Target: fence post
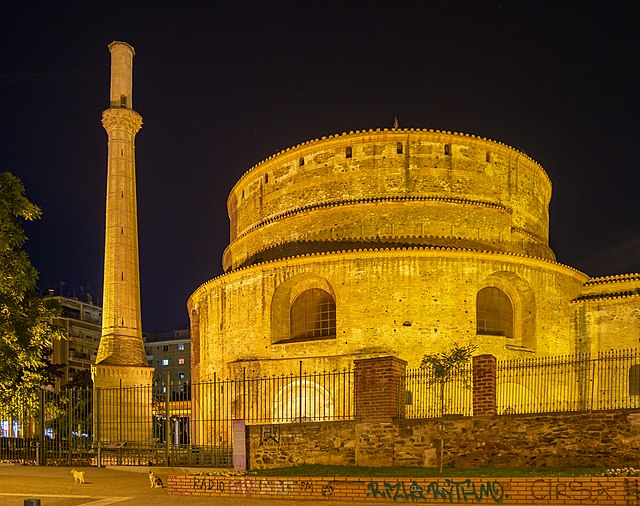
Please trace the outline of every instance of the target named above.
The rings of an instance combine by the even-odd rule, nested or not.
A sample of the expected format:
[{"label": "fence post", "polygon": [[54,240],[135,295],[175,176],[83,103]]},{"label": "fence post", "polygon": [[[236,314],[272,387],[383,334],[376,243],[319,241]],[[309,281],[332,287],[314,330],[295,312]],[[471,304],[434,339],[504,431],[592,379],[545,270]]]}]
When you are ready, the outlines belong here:
[{"label": "fence post", "polygon": [[474,356],[472,360],[473,388],[473,416],[496,415],[496,368],[497,362],[495,356],[487,354]]},{"label": "fence post", "polygon": [[67,431],[68,453],[68,459],[70,463],[73,454],[72,450],[73,440],[73,407],[74,409],[73,400],[73,389],[69,388],[67,391],[68,406],[67,421]]},{"label": "fence post", "polygon": [[45,441],[45,406],[44,389],[40,387],[39,394],[39,412],[38,431],[38,435],[36,441],[36,465],[44,465]]},{"label": "fence post", "polygon": [[171,386],[171,378],[170,373],[171,372],[167,371],[165,379],[165,384],[166,388],[165,395],[165,434],[166,462],[168,467],[170,464],[170,458],[171,436],[170,432],[171,428],[170,417],[170,408]]},{"label": "fence post", "polygon": [[100,406],[100,388],[93,386],[93,419],[92,423],[93,427],[93,434],[94,440],[97,444],[97,467],[100,468],[101,466],[101,459],[100,420],[101,415]]},{"label": "fence post", "polygon": [[298,394],[299,394],[298,405],[298,421],[301,422],[303,421],[303,405],[302,407],[303,399],[303,377],[302,379],[303,373],[303,364],[302,359],[299,363]]},{"label": "fence post", "polygon": [[404,384],[407,362],[396,357],[388,356],[365,359],[354,360],[355,412],[355,418],[359,421],[390,420],[404,417],[405,397]]}]

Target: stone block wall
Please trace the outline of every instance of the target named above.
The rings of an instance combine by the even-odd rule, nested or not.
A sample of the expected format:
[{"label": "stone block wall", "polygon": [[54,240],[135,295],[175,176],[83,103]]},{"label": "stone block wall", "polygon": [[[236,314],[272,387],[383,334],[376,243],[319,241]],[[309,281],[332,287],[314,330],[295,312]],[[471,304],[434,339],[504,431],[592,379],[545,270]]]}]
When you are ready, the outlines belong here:
[{"label": "stone block wall", "polygon": [[[640,410],[630,411],[612,411],[565,413],[541,415],[511,415],[476,417],[447,417],[445,425],[444,468],[508,467],[512,468],[535,467],[638,467],[640,452]],[[249,468],[258,469],[307,464],[323,464],[369,466],[393,466],[438,467],[438,419],[423,420],[402,420],[373,422],[303,423],[278,425],[279,440],[264,437],[263,426],[249,426]]]}]

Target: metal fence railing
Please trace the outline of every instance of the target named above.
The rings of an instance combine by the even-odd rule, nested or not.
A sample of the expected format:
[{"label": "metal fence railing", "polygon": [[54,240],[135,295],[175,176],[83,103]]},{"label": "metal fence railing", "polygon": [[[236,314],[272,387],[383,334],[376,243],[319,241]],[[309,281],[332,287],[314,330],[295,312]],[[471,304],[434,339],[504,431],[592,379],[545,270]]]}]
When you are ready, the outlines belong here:
[{"label": "metal fence railing", "polygon": [[499,414],[531,413],[640,408],[640,351],[636,349],[602,351],[595,357],[585,353],[565,356],[536,358],[504,361],[498,362],[496,374],[497,392],[497,410]]},{"label": "metal fence railing", "polygon": [[405,383],[406,391],[406,399],[405,418],[435,418],[441,415],[454,415],[471,416],[473,400],[472,381],[472,371],[471,364],[462,364],[454,370],[450,378],[444,382],[439,381],[435,376],[432,368],[422,368],[407,370]]},{"label": "metal fence railing", "polygon": [[121,386],[93,389],[69,389],[58,392],[42,390],[10,406],[0,406],[0,461],[78,465],[146,465],[150,464],[225,467],[232,466],[232,423],[234,419],[243,419],[247,425],[349,420],[354,418],[353,370],[307,373],[300,369],[298,374],[254,378],[245,374],[235,379],[214,379],[208,382],[172,384],[169,376],[155,378],[151,386]]},{"label": "metal fence railing", "polygon": [[[208,382],[172,384],[169,377],[157,377],[149,387],[70,388],[59,391],[17,392],[9,403],[0,404],[0,462],[4,461],[58,465],[150,464],[221,467],[232,466],[232,421],[241,418],[248,425],[338,421],[355,419],[355,386],[353,370],[313,373],[303,372],[301,365],[297,373],[266,377],[252,377],[244,373],[235,379],[220,379],[216,376]],[[496,364],[496,406],[498,415],[593,410],[640,408],[640,350],[603,351],[594,357],[587,354],[502,361]],[[472,365],[468,364],[458,368],[447,382],[439,382],[428,367],[410,370],[397,381],[403,400],[405,418],[436,418],[442,415],[472,416],[473,412]]]}]

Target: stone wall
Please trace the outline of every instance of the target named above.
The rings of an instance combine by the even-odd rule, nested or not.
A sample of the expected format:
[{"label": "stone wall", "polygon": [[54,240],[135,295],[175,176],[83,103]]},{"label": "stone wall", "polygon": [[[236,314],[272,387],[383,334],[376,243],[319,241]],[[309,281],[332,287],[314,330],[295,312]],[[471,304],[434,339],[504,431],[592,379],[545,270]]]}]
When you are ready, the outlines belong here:
[{"label": "stone wall", "polygon": [[[445,429],[445,454],[444,467],[456,468],[499,467],[519,468],[528,467],[606,467],[610,468],[640,466],[640,410],[620,411],[584,412],[538,415],[508,415],[485,417],[447,417]],[[392,421],[284,424],[277,426],[278,438],[265,438],[262,426],[250,426],[249,431],[249,468],[257,469],[306,464],[324,464],[370,466],[399,466],[438,467],[438,419],[425,420],[396,420]]]}]

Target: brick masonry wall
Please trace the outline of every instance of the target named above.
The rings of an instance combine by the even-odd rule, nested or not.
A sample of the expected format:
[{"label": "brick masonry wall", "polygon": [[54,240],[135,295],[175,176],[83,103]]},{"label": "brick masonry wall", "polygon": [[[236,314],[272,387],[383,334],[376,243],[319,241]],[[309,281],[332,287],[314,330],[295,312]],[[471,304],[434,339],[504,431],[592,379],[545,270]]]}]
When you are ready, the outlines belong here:
[{"label": "brick masonry wall", "polygon": [[497,363],[496,359],[493,355],[486,354],[473,357],[473,413],[477,416],[496,414],[496,367]]},{"label": "brick masonry wall", "polygon": [[352,501],[403,503],[428,502],[434,504],[482,503],[487,504],[552,504],[556,505],[597,504],[619,505],[640,504],[640,481],[636,478],[606,478],[602,477],[552,478],[405,478],[309,477],[286,478],[282,477],[181,475],[168,477],[169,494],[214,497],[231,497],[261,499],[272,499]]},{"label": "brick masonry wall", "polygon": [[[463,418],[448,418],[445,427],[445,467],[465,468],[484,467],[626,467],[639,465],[640,445],[640,410],[584,413],[553,414],[533,416],[521,415]],[[270,426],[250,426],[249,431],[249,469],[272,468],[304,464],[333,464],[337,465],[438,467],[438,420],[426,420],[401,420],[382,422],[353,422],[286,424]]]}]

